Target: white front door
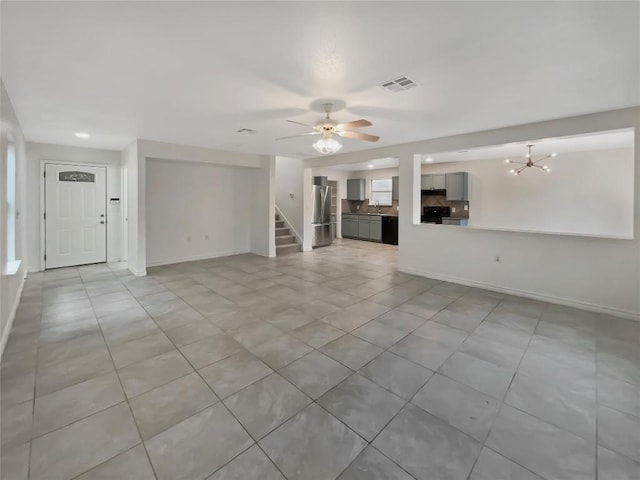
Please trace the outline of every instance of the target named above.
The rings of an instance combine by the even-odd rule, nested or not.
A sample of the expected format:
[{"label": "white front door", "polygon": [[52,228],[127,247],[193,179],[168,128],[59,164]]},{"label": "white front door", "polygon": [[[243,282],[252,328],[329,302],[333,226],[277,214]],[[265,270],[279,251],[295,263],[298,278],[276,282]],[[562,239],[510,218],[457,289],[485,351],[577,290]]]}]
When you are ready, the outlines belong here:
[{"label": "white front door", "polygon": [[46,163],[45,168],[45,268],[52,268],[106,262],[106,168],[75,165],[69,165]]}]

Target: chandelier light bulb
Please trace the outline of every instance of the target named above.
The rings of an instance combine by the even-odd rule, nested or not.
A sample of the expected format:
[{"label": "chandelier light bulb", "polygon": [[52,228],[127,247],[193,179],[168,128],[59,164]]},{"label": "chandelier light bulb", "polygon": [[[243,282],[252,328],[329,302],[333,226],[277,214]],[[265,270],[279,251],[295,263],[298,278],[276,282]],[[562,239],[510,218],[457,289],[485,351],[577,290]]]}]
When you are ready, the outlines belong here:
[{"label": "chandelier light bulb", "polygon": [[505,162],[506,163],[511,163],[511,160],[510,159],[506,159]]},{"label": "chandelier light bulb", "polygon": [[511,174],[515,174],[516,173],[514,169],[510,169],[512,170],[509,170],[510,175]]},{"label": "chandelier light bulb", "polygon": [[551,157],[555,157],[559,154],[556,153],[551,153]]}]

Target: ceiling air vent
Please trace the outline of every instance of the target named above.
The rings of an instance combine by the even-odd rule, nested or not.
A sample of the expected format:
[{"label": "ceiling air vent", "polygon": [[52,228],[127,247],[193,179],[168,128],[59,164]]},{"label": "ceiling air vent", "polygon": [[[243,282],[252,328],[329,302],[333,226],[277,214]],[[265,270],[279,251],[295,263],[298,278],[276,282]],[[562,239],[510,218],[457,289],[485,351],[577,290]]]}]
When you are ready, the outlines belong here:
[{"label": "ceiling air vent", "polygon": [[242,129],[237,130],[237,134],[238,133],[249,135],[252,135],[258,133],[254,130],[246,128],[242,128]]},{"label": "ceiling air vent", "polygon": [[382,87],[393,92],[397,92],[410,89],[417,86],[417,84],[406,76],[402,76],[381,84]]}]

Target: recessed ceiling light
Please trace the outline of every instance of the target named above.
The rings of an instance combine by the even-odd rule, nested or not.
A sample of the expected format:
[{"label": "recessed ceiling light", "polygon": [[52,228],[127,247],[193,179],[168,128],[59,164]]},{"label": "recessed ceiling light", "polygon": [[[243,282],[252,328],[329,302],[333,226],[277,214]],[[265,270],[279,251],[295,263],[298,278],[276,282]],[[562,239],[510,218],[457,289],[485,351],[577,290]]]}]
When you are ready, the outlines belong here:
[{"label": "recessed ceiling light", "polygon": [[429,157],[424,160],[427,162],[432,162],[433,160],[433,158]]},{"label": "recessed ceiling light", "polygon": [[87,139],[91,136],[87,133],[83,132],[76,132],[75,135],[78,138],[85,139]]},{"label": "recessed ceiling light", "polygon": [[374,168],[374,165],[372,164],[367,165],[368,168]]}]

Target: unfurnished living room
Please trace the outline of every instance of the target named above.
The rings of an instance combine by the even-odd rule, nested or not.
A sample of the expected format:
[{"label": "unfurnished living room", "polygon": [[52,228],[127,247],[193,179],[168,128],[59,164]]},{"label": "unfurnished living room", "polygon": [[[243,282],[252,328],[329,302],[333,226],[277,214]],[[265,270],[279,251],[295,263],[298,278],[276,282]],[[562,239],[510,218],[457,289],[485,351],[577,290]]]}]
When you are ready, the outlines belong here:
[{"label": "unfurnished living room", "polygon": [[1,442],[0,480],[640,480],[640,1],[0,1],[1,172],[0,395]]}]

